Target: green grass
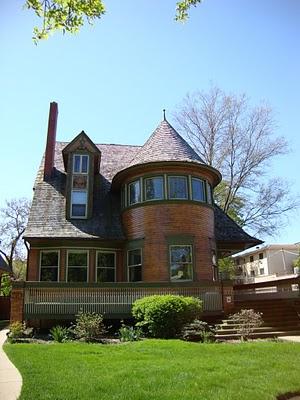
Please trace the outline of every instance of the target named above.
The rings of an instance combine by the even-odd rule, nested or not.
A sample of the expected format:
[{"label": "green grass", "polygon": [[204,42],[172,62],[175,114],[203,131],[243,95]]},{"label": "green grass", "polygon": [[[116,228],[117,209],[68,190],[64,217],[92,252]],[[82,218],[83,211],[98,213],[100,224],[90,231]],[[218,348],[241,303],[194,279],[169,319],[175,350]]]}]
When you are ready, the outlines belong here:
[{"label": "green grass", "polygon": [[179,341],[148,340],[143,342],[128,343],[121,345],[105,345],[72,343],[39,345],[40,344],[5,344],[5,351],[19,369],[23,377],[23,387],[20,400],[118,400],[192,400],[196,399],[207,400],[260,400],[275,399],[277,395],[285,392],[300,390],[300,344],[268,342],[233,344],[198,344]]}]

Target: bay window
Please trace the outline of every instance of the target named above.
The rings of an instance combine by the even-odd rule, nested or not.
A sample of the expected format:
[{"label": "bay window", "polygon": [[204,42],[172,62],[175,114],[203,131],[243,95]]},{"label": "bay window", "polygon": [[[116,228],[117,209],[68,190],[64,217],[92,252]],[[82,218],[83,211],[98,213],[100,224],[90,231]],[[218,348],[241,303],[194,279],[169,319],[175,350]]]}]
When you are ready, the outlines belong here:
[{"label": "bay window", "polygon": [[185,176],[169,176],[168,179],[169,199],[188,199],[188,192],[187,177]]},{"label": "bay window", "polygon": [[70,251],[68,251],[67,256],[67,282],[87,282],[88,278],[88,251],[74,250]]},{"label": "bay window", "polygon": [[192,200],[197,201],[205,202],[205,181],[202,180],[197,178],[192,178]]},{"label": "bay window", "polygon": [[96,268],[96,281],[99,282],[115,282],[116,278],[116,255],[114,252],[104,251],[98,251],[97,253]]},{"label": "bay window", "polygon": [[59,269],[59,253],[58,251],[54,251],[50,250],[52,251],[41,251],[40,256],[40,281],[58,281],[59,277],[58,273]]},{"label": "bay window", "polygon": [[164,178],[162,177],[152,177],[150,178],[145,178],[144,180],[145,194],[145,200],[159,200],[164,198]]},{"label": "bay window", "polygon": [[141,201],[141,195],[140,184],[140,180],[136,180],[128,185],[128,192],[129,196],[128,200],[128,204],[131,205],[138,203]]}]

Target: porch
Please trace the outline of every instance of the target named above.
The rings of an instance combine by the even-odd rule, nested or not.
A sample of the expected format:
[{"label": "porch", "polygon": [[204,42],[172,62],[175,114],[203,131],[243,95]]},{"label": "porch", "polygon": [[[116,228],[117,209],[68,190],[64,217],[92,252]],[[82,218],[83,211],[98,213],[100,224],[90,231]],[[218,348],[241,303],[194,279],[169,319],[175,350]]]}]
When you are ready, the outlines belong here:
[{"label": "porch", "polygon": [[[189,282],[177,284],[168,282],[150,283],[80,283],[48,282],[15,282],[12,295],[12,320],[51,319],[59,319],[63,320],[72,319],[81,310],[85,312],[94,312],[103,314],[106,319],[112,319],[127,318],[131,316],[131,308],[135,300],[146,296],[155,295],[173,294],[185,296],[192,296],[198,298],[203,301],[203,315],[217,315],[223,312],[224,285],[218,282],[193,283]],[[21,312],[18,316],[17,303]]]}]

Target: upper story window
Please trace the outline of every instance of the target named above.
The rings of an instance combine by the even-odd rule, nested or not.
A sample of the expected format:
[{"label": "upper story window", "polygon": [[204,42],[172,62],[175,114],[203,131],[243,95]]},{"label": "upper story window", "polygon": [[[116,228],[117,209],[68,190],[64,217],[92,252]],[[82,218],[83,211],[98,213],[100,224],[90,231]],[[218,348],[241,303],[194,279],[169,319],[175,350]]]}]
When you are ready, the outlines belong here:
[{"label": "upper story window", "polygon": [[259,258],[260,260],[264,258],[263,253],[259,253]]},{"label": "upper story window", "polygon": [[145,200],[159,200],[164,198],[164,181],[163,177],[160,176],[158,177],[145,178],[144,180],[145,190]]},{"label": "upper story window", "polygon": [[128,201],[129,205],[135,204],[140,202],[141,200],[141,193],[140,184],[140,180],[136,180],[128,185]]},{"label": "upper story window", "polygon": [[254,257],[252,256],[251,255],[249,259],[251,263],[252,262],[254,261]]},{"label": "upper story window", "polygon": [[205,181],[202,180],[197,178],[192,178],[192,200],[204,202],[206,201],[205,190]]},{"label": "upper story window", "polygon": [[139,247],[138,249],[128,250],[127,256],[128,276],[128,281],[131,282],[135,282],[142,281],[142,251]]},{"label": "upper story window", "polygon": [[170,257],[170,269],[171,281],[184,281],[184,280],[188,281],[193,279],[192,256],[192,245],[169,245]]},{"label": "upper story window", "polygon": [[169,199],[188,199],[188,192],[187,177],[185,176],[169,176],[168,179]]},{"label": "upper story window", "polygon": [[88,193],[88,177],[89,159],[89,155],[79,154],[74,154],[73,159],[73,174],[72,179],[71,202],[71,218],[87,218]]},{"label": "upper story window", "polygon": [[80,154],[75,154],[73,158],[73,173],[86,174],[88,173],[89,161],[89,157],[88,155]]},{"label": "upper story window", "polygon": [[40,281],[58,281],[59,259],[59,251],[54,251],[50,250],[52,251],[42,251],[40,257]]},{"label": "upper story window", "polygon": [[116,255],[114,252],[104,251],[99,251],[98,253],[97,251],[96,272],[96,278],[97,282],[115,282],[116,278]]}]

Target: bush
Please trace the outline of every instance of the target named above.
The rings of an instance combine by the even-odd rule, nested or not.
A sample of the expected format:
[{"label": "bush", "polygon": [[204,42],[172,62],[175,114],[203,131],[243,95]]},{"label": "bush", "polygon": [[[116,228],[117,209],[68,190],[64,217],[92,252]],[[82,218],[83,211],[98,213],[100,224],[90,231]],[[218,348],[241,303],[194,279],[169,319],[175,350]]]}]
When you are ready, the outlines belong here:
[{"label": "bush", "polygon": [[106,331],[105,326],[103,322],[103,316],[99,314],[94,313],[85,313],[81,311],[76,315],[76,322],[73,326],[72,330],[75,337],[80,340],[88,342],[93,342],[98,341],[105,335]]},{"label": "bush", "polygon": [[68,328],[57,325],[50,330],[50,334],[54,341],[61,343],[66,341],[68,340],[70,336]]},{"label": "bush", "polygon": [[254,331],[257,328],[263,324],[262,313],[256,312],[252,309],[243,309],[239,312],[234,314],[228,318],[236,324],[237,324],[237,328],[236,329],[241,338],[241,340],[247,340]]},{"label": "bush", "polygon": [[175,295],[155,295],[139,299],[134,302],[132,310],[132,313],[137,322],[136,326],[142,327],[150,336],[160,338],[172,338],[181,332],[183,326],[188,323],[191,322],[201,314],[202,310],[202,303],[200,300],[193,297],[186,297]]},{"label": "bush", "polygon": [[121,327],[118,332],[118,336],[119,336],[121,342],[137,341],[141,339],[143,333],[141,328],[137,327],[130,326],[126,326],[126,325],[122,323]]},{"label": "bush", "polygon": [[214,331],[206,322],[198,320],[194,320],[194,321],[188,324],[183,327],[181,336],[183,340],[190,341],[194,341],[207,343],[213,341],[215,332]]},{"label": "bush", "polygon": [[25,323],[19,322],[21,321],[15,321],[17,322],[12,322],[9,326],[8,340],[12,343],[13,343],[18,339],[22,338],[25,330],[26,330],[26,328]]},{"label": "bush", "polygon": [[12,283],[10,275],[7,273],[3,273],[1,277],[0,278],[0,295],[3,296],[10,296],[12,288]]}]

